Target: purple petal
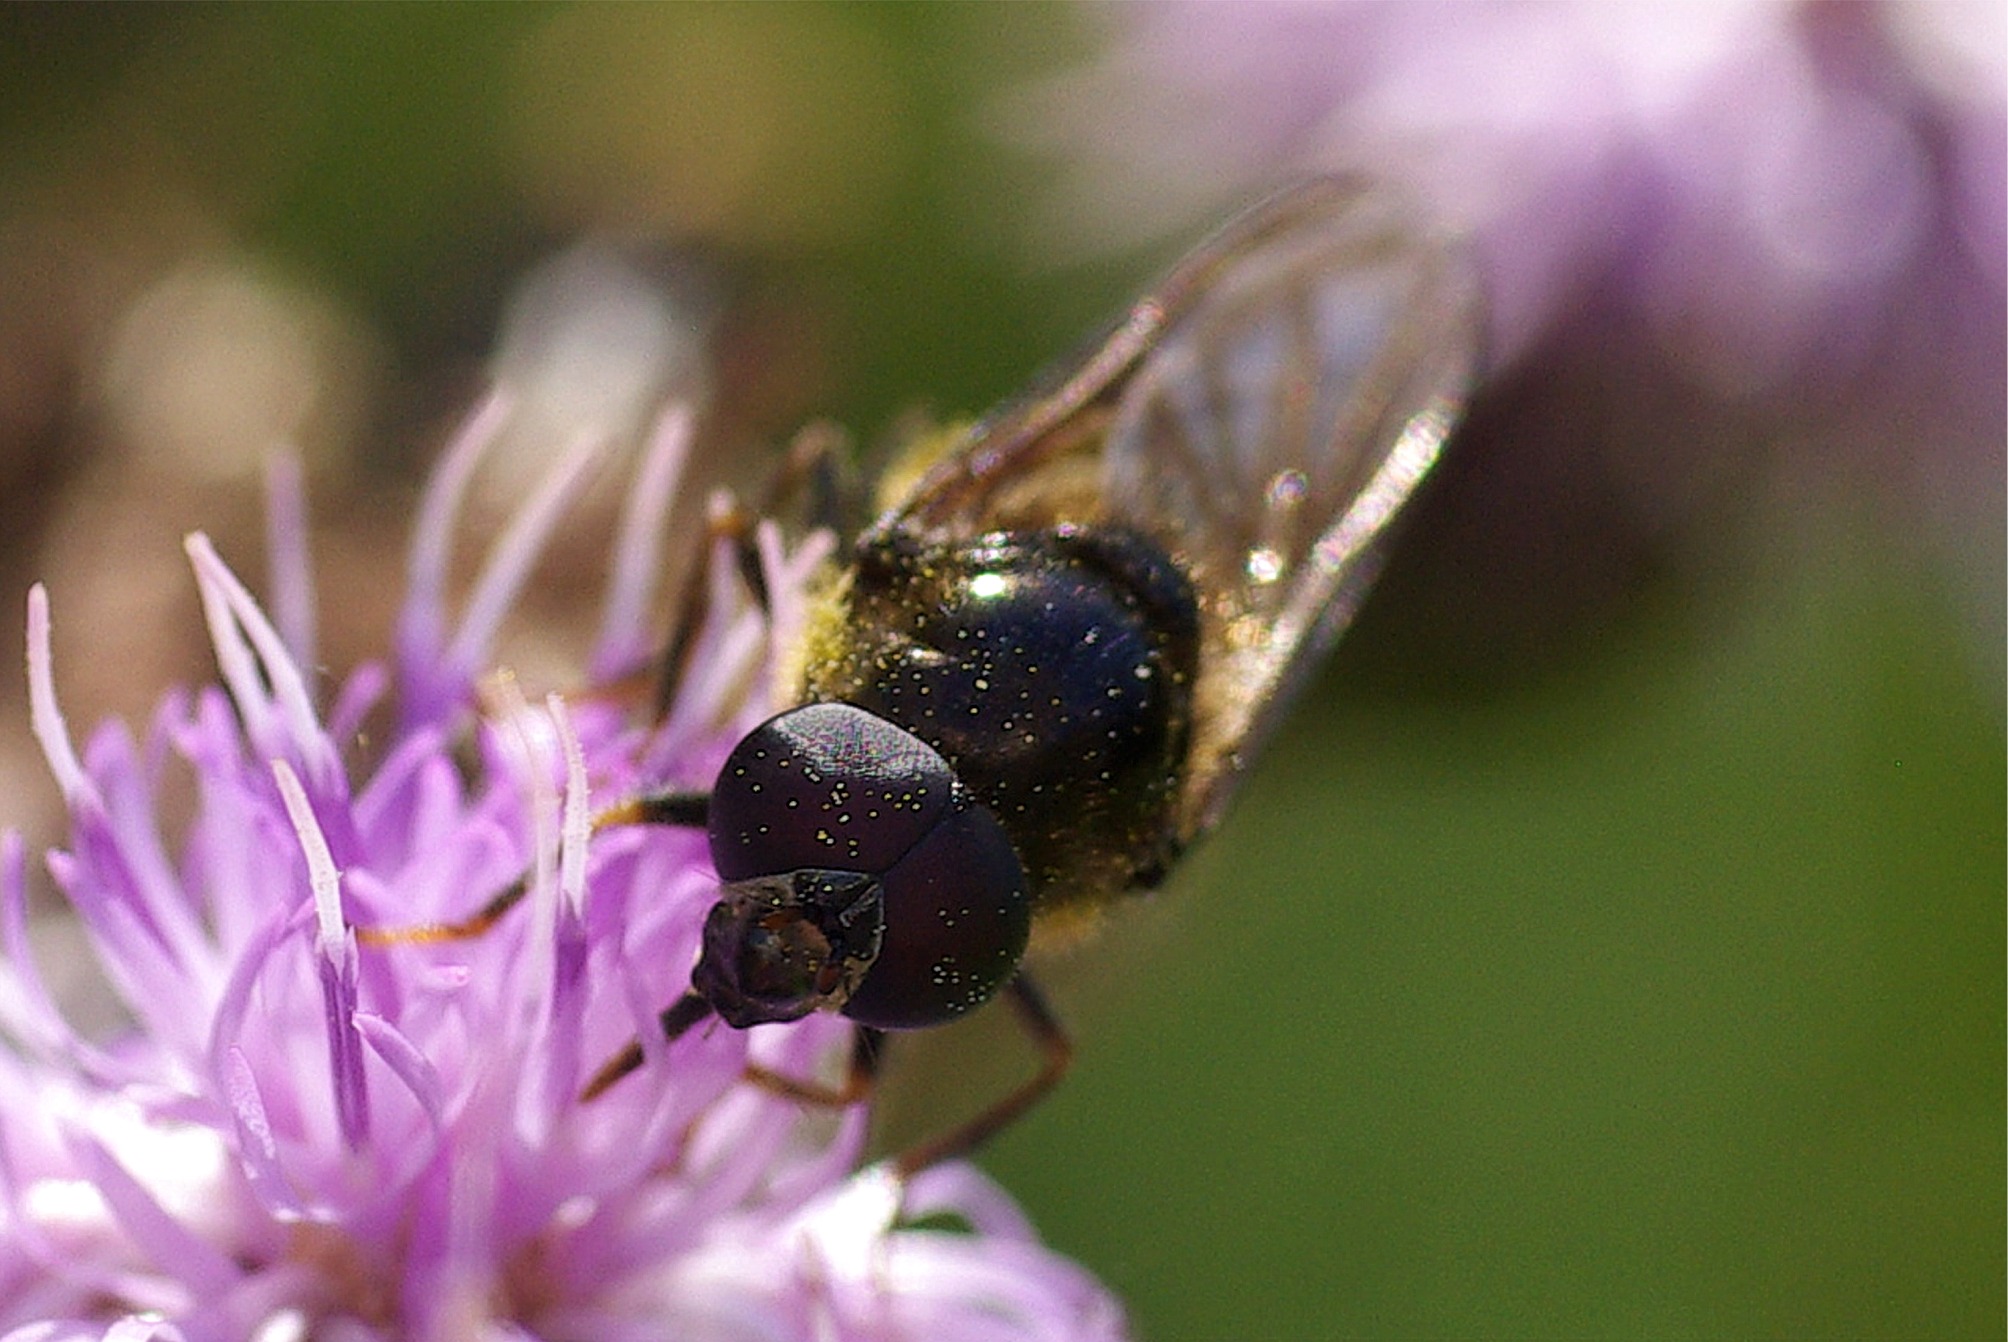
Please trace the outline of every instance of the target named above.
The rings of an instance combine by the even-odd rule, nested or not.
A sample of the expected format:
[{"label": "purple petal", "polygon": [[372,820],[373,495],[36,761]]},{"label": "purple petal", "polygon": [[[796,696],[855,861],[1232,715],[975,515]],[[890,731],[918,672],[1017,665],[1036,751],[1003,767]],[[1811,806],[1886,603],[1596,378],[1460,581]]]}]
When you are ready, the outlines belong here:
[{"label": "purple petal", "polygon": [[254,1195],[275,1215],[286,1219],[303,1217],[307,1209],[288,1180],[281,1165],[277,1141],[257,1087],[257,1080],[241,1048],[231,1047],[226,1062],[226,1095],[231,1112],[237,1157]]},{"label": "purple petal", "polygon": [[321,727],[302,673],[262,610],[217,554],[206,536],[195,532],[184,544],[196,572],[217,653],[240,709],[249,723],[265,722],[266,734],[251,730],[252,741],[267,757],[297,759],[303,770],[303,778],[318,803],[346,795],[345,776]]},{"label": "purple petal", "polygon": [[687,404],[670,406],[659,418],[637,475],[627,494],[612,554],[611,572],[598,639],[588,663],[588,674],[596,681],[608,681],[646,661],[654,652],[647,618],[664,565],[661,557],[666,519],[692,442],[694,414]]},{"label": "purple petal", "polygon": [[368,1097],[359,1042],[351,1023],[357,1008],[357,951],[340,913],[339,874],[302,787],[282,759],[272,762],[275,779],[305,856],[316,916],[315,963],[323,997],[331,1082],[343,1143],[352,1151],[361,1151],[367,1142],[369,1123]]},{"label": "purple petal", "polygon": [[240,1275],[229,1259],[169,1212],[94,1135],[65,1123],[65,1141],[75,1162],[95,1185],[123,1229],[160,1270],[173,1276],[197,1296],[210,1295],[226,1290]]},{"label": "purple petal", "polygon": [[55,697],[50,642],[50,616],[47,592],[41,584],[34,585],[29,591],[27,626],[27,662],[32,728],[65,799],[74,802],[91,794],[90,784],[73,748]]},{"label": "purple petal", "polygon": [[434,680],[446,645],[446,582],[456,518],[475,469],[506,423],[512,408],[508,396],[498,389],[489,394],[451,440],[423,495],[413,532],[407,591],[396,637],[399,679],[404,691],[402,728],[406,732],[442,721],[447,710],[459,702],[457,691],[450,706],[432,697]]},{"label": "purple petal", "polygon": [[292,660],[302,668],[315,666],[315,596],[309,552],[304,472],[297,454],[282,450],[267,457],[266,485],[267,517],[267,561],[275,623]]},{"label": "purple petal", "polygon": [[445,664],[470,676],[490,659],[493,638],[562,515],[583,484],[588,470],[606,445],[596,433],[581,436],[568,447],[496,541],[469,596],[461,625],[445,654]]}]

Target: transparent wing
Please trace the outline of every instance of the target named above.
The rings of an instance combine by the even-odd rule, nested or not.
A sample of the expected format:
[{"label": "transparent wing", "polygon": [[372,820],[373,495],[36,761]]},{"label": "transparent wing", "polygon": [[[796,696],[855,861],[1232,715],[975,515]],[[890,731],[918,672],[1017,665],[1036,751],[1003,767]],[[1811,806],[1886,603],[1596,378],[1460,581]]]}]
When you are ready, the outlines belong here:
[{"label": "transparent wing", "polygon": [[1294,699],[1317,660],[1351,619],[1373,575],[1387,526],[1431,466],[1460,411],[1476,355],[1476,288],[1461,254],[1417,231],[1389,197],[1327,183],[1277,202],[1278,225],[1215,272],[1164,331],[1122,391],[1103,451],[1103,501],[1109,515],[1142,525],[1186,564],[1204,598],[1208,653],[1196,692],[1194,746],[1182,825],[1187,838],[1216,821],[1243,767]]},{"label": "transparent wing", "polygon": [[1195,692],[1193,746],[1178,824],[1187,840],[1217,821],[1244,767],[1301,689],[1317,659],[1349,622],[1372,577],[1387,526],[1430,468],[1458,416],[1475,365],[1478,328],[1476,284],[1463,252],[1419,228],[1394,195],[1356,182],[1320,178],[1253,209],[1192,255],[1056,388],[1005,408],[934,469],[886,525],[965,533],[1066,521],[1122,523],[1148,532],[1188,569],[1201,596],[1204,657]]}]

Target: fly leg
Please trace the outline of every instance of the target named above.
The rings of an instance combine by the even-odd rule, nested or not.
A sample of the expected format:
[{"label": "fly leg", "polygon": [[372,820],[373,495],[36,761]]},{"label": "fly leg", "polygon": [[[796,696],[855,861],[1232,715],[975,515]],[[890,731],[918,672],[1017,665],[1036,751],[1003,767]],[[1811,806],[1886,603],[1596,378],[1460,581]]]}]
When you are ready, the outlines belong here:
[{"label": "fly leg", "polygon": [[[1074,1049],[1069,1034],[1033,980],[1021,971],[1004,989],[1017,1018],[1043,1054],[1039,1072],[966,1122],[902,1152],[893,1160],[893,1169],[904,1179],[941,1162],[968,1155],[1032,1109],[1061,1081],[1071,1064]],[[855,1032],[851,1058],[843,1081],[834,1086],[792,1078],[757,1065],[746,1066],[743,1079],[773,1094],[815,1107],[842,1108],[864,1101],[874,1092],[884,1052],[885,1032],[861,1026]],[[633,1041],[599,1069],[582,1092],[581,1100],[592,1100],[643,1064],[640,1041]],[[661,1014],[664,1035],[673,1040],[710,1014],[710,1006],[694,994],[688,994]]]},{"label": "fly leg", "polygon": [[[836,1108],[848,1107],[869,1098],[875,1086],[884,1032],[861,1026],[854,1030],[852,1052],[843,1081],[833,1086],[791,1077],[757,1064],[747,1064],[742,1073],[743,1080],[775,1095],[815,1107]],[[639,1039],[631,1041],[599,1067],[580,1092],[581,1103],[594,1100],[644,1064],[644,1052]],[[660,1014],[659,1023],[666,1041],[672,1042],[711,1015],[712,1006],[696,993],[687,993]]]},{"label": "fly leg", "polygon": [[[402,926],[359,926],[354,928],[359,944],[375,946],[428,944],[475,939],[487,933],[529,893],[528,875],[513,880],[471,916],[448,922]],[[642,824],[703,829],[708,815],[709,793],[680,790],[666,790],[637,797],[600,812],[590,821],[593,834],[616,825]]]},{"label": "fly leg", "polygon": [[906,1178],[938,1163],[968,1155],[1036,1106],[1062,1079],[1072,1063],[1073,1045],[1069,1034],[1034,981],[1022,970],[1006,985],[1005,992],[1019,1022],[1043,1054],[1039,1072],[964,1123],[901,1153],[894,1161],[895,1171]]},{"label": "fly leg", "polygon": [[762,517],[772,517],[806,494],[808,521],[817,526],[834,526],[846,511],[853,488],[846,473],[847,442],[840,429],[825,423],[813,423],[800,430],[752,508],[727,495],[707,516],[708,535],[701,562],[690,567],[677,607],[677,617],[665,650],[655,692],[655,718],[665,719],[689,670],[697,636],[711,613],[711,567],[721,542],[728,546],[736,573],[763,616],[771,613],[771,599],[756,542],[756,526]]}]

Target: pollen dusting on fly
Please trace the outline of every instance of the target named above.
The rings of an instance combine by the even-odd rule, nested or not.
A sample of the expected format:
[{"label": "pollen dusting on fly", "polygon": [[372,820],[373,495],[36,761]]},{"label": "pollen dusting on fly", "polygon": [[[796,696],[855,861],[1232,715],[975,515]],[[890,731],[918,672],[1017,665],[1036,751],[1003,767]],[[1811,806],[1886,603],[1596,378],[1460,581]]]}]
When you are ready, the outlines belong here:
[{"label": "pollen dusting on fly", "polygon": [[1299,186],[1250,211],[1180,265],[1084,360],[974,425],[917,436],[891,472],[898,482],[821,599],[791,670],[798,699],[847,703],[893,722],[936,749],[1010,834],[1023,860],[1040,924],[1159,883],[1185,847],[1218,820],[1247,764],[1365,593],[1389,522],[1425,474],[1456,418],[1476,358],[1477,290],[1462,252],[1417,226],[1394,196],[1362,183],[1322,179]]},{"label": "pollen dusting on fly", "polygon": [[[867,1077],[882,1033],[946,1023],[1001,992],[1046,1052],[1040,1074],[960,1128],[901,1159],[906,1170],[973,1148],[1057,1083],[1071,1053],[1065,1034],[1019,963],[1036,924],[1076,926],[1121,895],[1159,886],[1186,848],[1220,819],[1248,765],[1363,598],[1394,518],[1426,475],[1457,419],[1477,360],[1478,290],[1463,251],[1421,226],[1393,194],[1361,181],[1317,179],[1283,192],[1237,219],[1181,263],[1086,355],[973,425],[918,436],[881,493],[882,512],[839,561],[785,673],[794,703],[737,746],[708,793],[661,793],[617,807],[601,821],[704,825],[721,883],[689,994],[661,1015],[671,1036],[712,1015],[738,1027],[837,1010],[862,1025],[856,1070]],[[634,1045],[594,1078],[591,1095],[641,1063]],[[761,1076],[770,1089],[805,1098],[815,1088]]]},{"label": "pollen dusting on fly", "polygon": [[[695,989],[729,1022],[745,1017],[747,984],[790,985],[757,1012],[838,1009],[876,1031],[949,1021],[1004,987],[1049,1056],[1041,1076],[923,1154],[965,1150],[1042,1095],[1065,1065],[1066,1039],[1018,964],[1032,925],[1076,929],[1119,895],[1158,887],[1189,845],[1219,820],[1247,766],[1365,595],[1391,522],[1427,473],[1458,417],[1477,357],[1477,288],[1463,251],[1420,226],[1392,194],[1360,182],[1323,178],[1290,189],[1247,213],[1181,263],[1085,357],[974,425],[916,436],[881,492],[882,515],[857,538],[824,592],[789,668],[795,708],[761,728],[871,785],[887,781],[857,743],[920,759],[944,802],[929,821],[863,816],[836,796],[797,799],[801,844],[749,839],[744,816],[721,824],[722,775],[708,822],[726,891],[708,931]],[[872,882],[835,897],[750,897],[743,883],[788,874],[814,888],[848,824],[873,826]]]}]

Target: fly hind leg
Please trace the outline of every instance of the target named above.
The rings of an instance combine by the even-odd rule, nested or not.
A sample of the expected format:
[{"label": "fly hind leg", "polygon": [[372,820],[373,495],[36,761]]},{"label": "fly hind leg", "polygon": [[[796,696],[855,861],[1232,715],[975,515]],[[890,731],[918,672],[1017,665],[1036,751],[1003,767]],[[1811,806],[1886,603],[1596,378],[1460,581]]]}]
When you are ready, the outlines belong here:
[{"label": "fly hind leg", "polygon": [[811,525],[835,527],[845,521],[855,489],[847,469],[848,443],[840,429],[818,421],[798,431],[782,461],[765,486],[756,506],[750,508],[726,494],[707,516],[707,541],[700,561],[689,569],[657,680],[655,706],[657,721],[665,718],[689,672],[698,636],[711,614],[713,562],[721,547],[728,548],[736,575],[763,616],[771,614],[771,596],[756,541],[758,520],[787,511],[796,499],[806,499],[805,518]]},{"label": "fly hind leg", "polygon": [[[1071,1065],[1073,1048],[1070,1036],[1034,981],[1021,971],[1004,990],[1018,1020],[1042,1052],[1042,1065],[1034,1075],[967,1121],[897,1155],[892,1162],[893,1170],[906,1179],[936,1164],[968,1155],[1036,1106],[1061,1081]],[[883,1032],[860,1026],[856,1029],[845,1079],[834,1085],[788,1076],[757,1064],[746,1065],[742,1079],[774,1095],[814,1107],[841,1108],[863,1102],[874,1093],[887,1039]],[[583,1088],[581,1102],[591,1101],[642,1066],[645,1054],[637,1039],[607,1061]],[[692,992],[661,1013],[660,1029],[671,1042],[712,1014],[709,1004]]]},{"label": "fly hind leg", "polygon": [[1070,1035],[1034,981],[1022,970],[1006,985],[1005,994],[1019,1023],[1043,1054],[1039,1071],[969,1120],[925,1142],[907,1149],[894,1159],[894,1169],[903,1177],[909,1177],[940,1162],[967,1156],[1031,1110],[1057,1086],[1071,1066],[1074,1049]]}]

